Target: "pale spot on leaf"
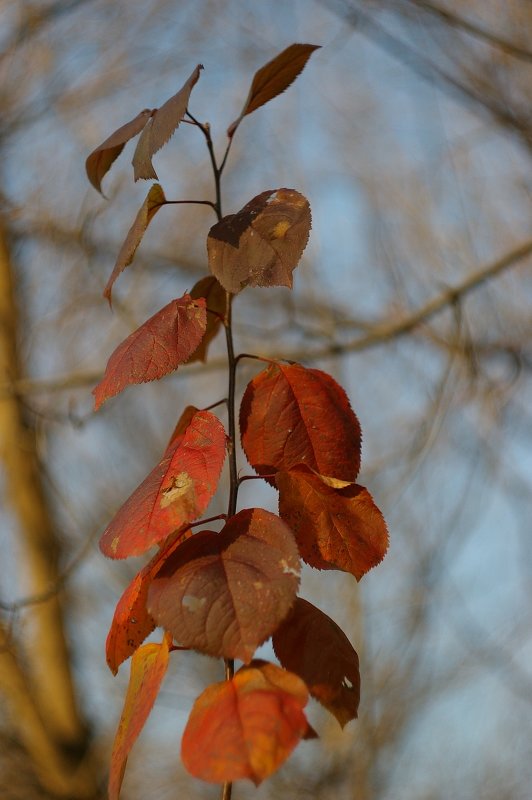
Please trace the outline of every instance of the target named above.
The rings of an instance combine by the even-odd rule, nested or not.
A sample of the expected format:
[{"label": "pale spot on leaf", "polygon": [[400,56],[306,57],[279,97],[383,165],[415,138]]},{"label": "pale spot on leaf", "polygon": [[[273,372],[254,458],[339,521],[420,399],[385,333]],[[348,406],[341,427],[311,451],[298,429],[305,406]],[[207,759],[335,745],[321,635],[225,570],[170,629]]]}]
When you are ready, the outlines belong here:
[{"label": "pale spot on leaf", "polygon": [[271,237],[273,239],[280,239],[284,237],[287,231],[291,227],[291,223],[287,220],[280,220],[275,226],[272,232]]},{"label": "pale spot on leaf", "polygon": [[205,605],[206,601],[206,597],[200,598],[190,595],[185,595],[182,600],[182,604],[188,611],[195,612],[199,610]]},{"label": "pale spot on leaf", "polygon": [[167,489],[163,491],[160,503],[161,508],[167,507],[178,499],[189,493],[193,486],[193,481],[189,474],[185,472],[181,472],[172,479],[172,483]]},{"label": "pale spot on leaf", "polygon": [[290,574],[295,576],[298,577],[300,576],[300,570],[290,566],[283,558],[280,562],[280,565],[282,569],[284,574]]}]

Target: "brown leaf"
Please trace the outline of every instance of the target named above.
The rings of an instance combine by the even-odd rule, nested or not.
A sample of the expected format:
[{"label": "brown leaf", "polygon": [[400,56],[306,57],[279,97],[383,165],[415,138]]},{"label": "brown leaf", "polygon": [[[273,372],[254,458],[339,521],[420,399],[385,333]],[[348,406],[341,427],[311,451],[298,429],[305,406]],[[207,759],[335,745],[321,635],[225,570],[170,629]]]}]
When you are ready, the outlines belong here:
[{"label": "brown leaf", "polygon": [[296,544],[292,533],[279,517],[262,509],[244,509],[229,520],[220,533],[202,531],[183,544],[166,562],[151,584],[148,596],[148,612],[183,645],[217,657],[234,658],[249,662],[258,646],[268,638],[287,614],[295,598],[299,581],[299,562]]},{"label": "brown leaf", "polygon": [[105,288],[103,296],[108,299],[110,306],[112,303],[112,288],[119,275],[125,268],[131,264],[135,255],[137,249],[149,224],[156,212],[167,202],[162,188],[159,184],[155,184],[150,189],[147,196],[134,221],[120,250],[112,273]]},{"label": "brown leaf", "polygon": [[[355,482],[360,466],[361,432],[359,422],[351,407],[345,391],[329,374],[316,369],[310,369],[298,364],[289,365],[275,364],[262,371],[248,384],[242,401],[240,413],[240,427],[243,448],[250,463],[260,475],[270,475],[278,470],[287,471],[300,464],[305,464],[320,474],[322,480],[330,483]],[[273,479],[266,479],[274,486]]]},{"label": "brown leaf", "polygon": [[247,98],[241,113],[237,119],[228,127],[227,134],[229,138],[233,136],[242,119],[267,102],[282,93],[289,87],[302,71],[311,55],[319,46],[307,44],[292,44],[256,72]]},{"label": "brown leaf", "polygon": [[287,472],[279,472],[276,477],[279,493],[279,513],[293,531],[298,543],[301,556],[310,566],[320,569],[338,569],[351,573],[359,580],[370,569],[380,563],[387,551],[388,539],[386,524],[381,513],[365,487],[354,484],[343,489],[335,489],[328,486],[316,475],[303,466]]},{"label": "brown leaf", "polygon": [[274,665],[260,661],[254,661],[249,666],[240,668],[231,681],[224,681],[208,687],[195,702],[183,735],[181,753],[184,765],[193,776],[214,783],[230,782],[247,777],[257,785],[279,768],[302,738],[313,733],[303,711],[308,699],[308,689],[297,676]]},{"label": "brown leaf", "polygon": [[226,290],[235,294],[247,286],[292,286],[292,272],[297,266],[307,243],[311,225],[311,216],[309,204],[306,198],[295,190],[283,188],[264,192],[254,198],[236,214],[227,216],[213,226],[208,234],[207,245],[210,270]]},{"label": "brown leaf", "polygon": [[122,558],[142,554],[153,545],[162,541],[174,531],[199,517],[206,508],[216,490],[226,451],[226,435],[222,424],[215,415],[207,411],[199,411],[194,415],[183,436],[178,436],[167,449],[162,459],[133,493],[119,510],[101,537],[100,548],[105,555],[111,558]]},{"label": "brown leaf", "polygon": [[179,125],[186,112],[191,92],[198,80],[203,66],[198,64],[180,90],[156,110],[140,138],[132,160],[135,181],[142,179],[158,179],[152,163],[152,156],[167,143]]},{"label": "brown leaf", "polygon": [[91,153],[86,160],[86,170],[88,178],[92,185],[101,193],[101,181],[123,149],[126,143],[141,132],[154,112],[148,108],[140,112],[135,118],[119,128]]},{"label": "brown leaf", "polygon": [[360,698],[360,680],[358,656],[345,634],[333,620],[313,605],[302,598],[297,598],[291,611],[274,634],[272,639],[274,650],[283,667],[300,676],[308,687],[312,696],[325,706],[336,718],[342,727],[348,722],[356,717]]},{"label": "brown leaf", "polygon": [[134,654],[131,665],[130,679],[123,709],[113,746],[111,761],[108,792],[108,800],[118,800],[129,753],[140,733],[152,709],[167,670],[171,637],[166,633],[161,644],[153,643],[144,645]]},{"label": "brown leaf", "polygon": [[173,300],[154,315],[122,342],[109,359],[104,376],[100,382],[93,390],[96,411],[109,398],[121,392],[126,386],[147,382],[161,378],[173,371],[181,364],[185,363],[201,341],[206,328],[206,318],[205,301],[201,299],[194,300],[186,293],[182,298]]},{"label": "brown leaf", "polygon": [[190,363],[197,361],[206,361],[208,347],[219,331],[222,321],[219,315],[223,316],[226,311],[226,292],[214,276],[206,276],[198,281],[191,290],[190,294],[193,299],[197,299],[201,297],[205,298],[207,310],[207,326],[205,334],[197,349],[192,355],[188,361]]}]

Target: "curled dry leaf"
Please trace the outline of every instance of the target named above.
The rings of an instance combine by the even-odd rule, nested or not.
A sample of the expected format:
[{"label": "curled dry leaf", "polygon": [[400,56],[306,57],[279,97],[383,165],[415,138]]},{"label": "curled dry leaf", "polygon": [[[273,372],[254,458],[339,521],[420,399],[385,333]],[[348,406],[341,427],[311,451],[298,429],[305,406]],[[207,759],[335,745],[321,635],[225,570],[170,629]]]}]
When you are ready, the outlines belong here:
[{"label": "curled dry leaf", "polygon": [[289,611],[297,592],[300,568],[297,546],[292,533],[279,517],[262,509],[244,509],[229,520],[220,533],[202,531],[183,544],[165,562],[152,582],[148,593],[148,611],[159,624],[169,630],[180,644],[213,656],[250,661],[257,647],[269,637]]},{"label": "curled dry leaf", "polygon": [[152,709],[167,670],[170,648],[172,641],[169,635],[165,634],[162,643],[147,644],[138,649],[132,658],[130,679],[124,705],[112,751],[108,792],[108,800],[118,800],[128,756]]},{"label": "curled dry leaf", "polygon": [[227,216],[211,228],[207,240],[207,245],[210,270],[228,292],[235,294],[247,286],[283,286],[292,287],[292,272],[297,266],[307,243],[311,226],[311,216],[309,204],[306,198],[295,190],[282,188],[264,192],[255,197],[236,214]]},{"label": "curled dry leaf", "polygon": [[308,689],[300,678],[274,665],[260,661],[255,662],[239,670],[231,681],[226,681],[209,686],[195,702],[183,735],[181,753],[184,765],[192,775],[205,781],[220,783],[248,778],[258,785],[281,766],[299,742],[310,730],[303,710],[308,700]]},{"label": "curled dry leaf", "polygon": [[110,357],[103,378],[93,391],[96,411],[109,398],[121,392],[126,386],[160,379],[187,361],[200,342],[206,330],[206,317],[205,300],[201,298],[195,301],[187,293],[181,298],[173,300],[124,340]]},{"label": "curled dry leaf", "polygon": [[302,71],[311,55],[319,46],[308,44],[296,44],[291,45],[266,64],[255,73],[249,93],[241,113],[237,119],[230,125],[226,134],[231,138],[244,117],[280,94],[289,87]]},{"label": "curled dry leaf", "polygon": [[129,584],[118,601],[106,641],[106,660],[112,673],[116,674],[120,665],[135,652],[145,639],[157,626],[155,622],[147,610],[147,599],[149,586],[154,576],[164,561],[184,540],[192,535],[192,531],[186,527],[170,535],[156,555],[137,574]]},{"label": "curled dry leaf", "polygon": [[155,184],[150,189],[147,196],[136,217],[119,252],[113,271],[105,288],[103,295],[109,301],[110,306],[112,302],[112,289],[115,282],[118,277],[123,270],[132,263],[134,256],[139,245],[149,224],[156,213],[166,202],[164,192],[159,184]]},{"label": "curled dry leaf", "polygon": [[126,143],[141,132],[154,112],[147,108],[138,114],[135,118],[119,128],[91,153],[86,160],[86,172],[90,182],[101,194],[101,181],[123,149]]},{"label": "curled dry leaf", "polygon": [[226,451],[226,436],[223,426],[216,416],[207,411],[200,411],[194,415],[183,436],[178,436],[167,449],[163,458],[119,510],[101,537],[100,548],[105,555],[111,558],[122,558],[141,554],[176,530],[198,518],[206,508],[216,490]]},{"label": "curled dry leaf", "polygon": [[[292,365],[274,364],[260,373],[248,384],[242,401],[240,413],[240,426],[243,449],[250,463],[258,474],[270,475],[278,470],[287,471],[300,464],[305,464],[331,482],[354,482],[360,467],[361,429],[344,390],[331,376],[317,369],[309,369],[297,364]],[[275,480],[267,479],[274,486]]]},{"label": "curled dry leaf", "polygon": [[298,543],[301,556],[310,566],[320,569],[338,569],[351,573],[359,580],[370,569],[380,563],[386,553],[388,545],[388,532],[383,516],[365,487],[354,484],[342,489],[333,489],[306,467],[302,466],[287,472],[279,472],[276,477],[279,494],[279,513],[293,531]]},{"label": "curled dry leaf", "polygon": [[164,103],[160,108],[155,110],[149,123],[145,128],[139,140],[133,157],[134,177],[135,181],[142,179],[158,179],[152,163],[152,156],[167,143],[181,122],[186,112],[191,92],[198,80],[203,67],[200,63],[195,68],[181,89]]},{"label": "curled dry leaf", "polygon": [[272,639],[274,650],[283,667],[300,676],[309,688],[311,695],[334,715],[342,727],[348,722],[356,717],[360,698],[360,677],[358,656],[345,634],[333,620],[313,605],[302,598],[297,598],[291,612],[274,634]]},{"label": "curled dry leaf", "polygon": [[206,303],[207,313],[207,325],[205,335],[197,348],[190,358],[189,363],[197,361],[206,361],[208,347],[217,334],[222,324],[222,319],[226,312],[227,296],[225,291],[218,281],[214,276],[208,275],[197,282],[190,291],[190,294],[193,299],[204,298]]}]

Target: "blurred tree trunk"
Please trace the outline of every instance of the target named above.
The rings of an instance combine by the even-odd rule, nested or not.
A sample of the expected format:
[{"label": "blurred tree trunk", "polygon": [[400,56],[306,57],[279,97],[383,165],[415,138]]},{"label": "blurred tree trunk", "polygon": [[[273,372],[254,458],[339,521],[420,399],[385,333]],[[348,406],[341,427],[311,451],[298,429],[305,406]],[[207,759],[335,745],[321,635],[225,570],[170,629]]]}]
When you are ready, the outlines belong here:
[{"label": "blurred tree trunk", "polygon": [[[18,529],[24,574],[21,578],[27,595],[44,598],[31,607],[31,658],[24,659],[17,652],[17,645],[8,632],[0,630],[0,685],[9,702],[9,708],[21,740],[35,764],[40,781],[51,793],[61,797],[84,798],[94,796],[96,791],[94,772],[87,762],[89,730],[79,711],[71,671],[60,591],[59,548],[38,468],[35,432],[26,422],[20,399],[13,393],[5,392],[0,398],[0,455],[5,475],[6,496]],[[5,223],[0,219],[0,372],[9,382],[21,378],[17,356],[17,317],[14,286],[14,267]]]}]

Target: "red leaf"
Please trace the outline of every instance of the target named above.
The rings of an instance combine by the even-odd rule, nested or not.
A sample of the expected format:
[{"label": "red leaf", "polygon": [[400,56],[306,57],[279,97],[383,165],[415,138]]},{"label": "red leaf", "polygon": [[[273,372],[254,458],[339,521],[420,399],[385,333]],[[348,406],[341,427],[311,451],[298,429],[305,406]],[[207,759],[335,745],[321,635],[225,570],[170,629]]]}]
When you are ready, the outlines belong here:
[{"label": "red leaf", "polygon": [[116,674],[120,665],[135,652],[149,634],[157,627],[156,623],[148,612],[146,607],[149,586],[154,576],[165,560],[184,540],[192,535],[192,531],[186,528],[170,536],[161,549],[133,579],[125,590],[117,604],[106,642],[106,660],[112,673]]},{"label": "red leaf", "polygon": [[354,484],[342,489],[330,488],[319,477],[302,467],[288,472],[279,472],[276,477],[279,493],[279,510],[281,516],[291,528],[297,540],[302,558],[311,566],[320,569],[338,569],[351,573],[359,580],[370,569],[380,563],[388,548],[388,532],[382,515],[366,488]]},{"label": "red leaf", "polygon": [[153,112],[149,109],[145,109],[133,119],[118,129],[91,153],[86,160],[86,170],[88,178],[92,185],[101,193],[101,181],[128,141],[140,133],[147,123]]},{"label": "red leaf", "polygon": [[181,753],[184,765],[192,775],[205,781],[220,783],[248,778],[257,785],[279,768],[309,729],[303,709],[308,701],[308,689],[297,676],[272,664],[257,661],[238,671],[232,680],[215,684],[207,688],[195,702],[183,735]]},{"label": "red leaf", "polygon": [[350,482],[355,480],[360,468],[361,429],[358,420],[351,408],[345,391],[327,374],[319,370],[306,368],[300,365],[286,365],[276,364],[259,373],[248,385],[242,401],[240,416],[240,425],[243,448],[250,463],[258,474],[265,475],[289,470],[302,462],[322,475]]},{"label": "red leaf", "polygon": [[167,670],[171,638],[167,633],[161,644],[145,644],[134,654],[131,664],[131,671],[129,684],[122,713],[112,750],[108,795],[109,800],[118,800],[128,756],[150,713]]},{"label": "red leaf", "polygon": [[309,688],[311,695],[326,707],[336,718],[342,727],[357,716],[360,694],[360,680],[358,656],[345,634],[333,620],[310,603],[298,597],[291,611],[273,635],[273,646],[276,654],[283,666],[301,677]]},{"label": "red leaf", "polygon": [[108,299],[110,306],[112,301],[112,288],[120,273],[132,262],[137,249],[149,224],[156,213],[166,202],[164,193],[160,185],[154,184],[150,189],[148,194],[133,223],[121,248],[112,273],[106,286],[103,295]]},{"label": "red leaf", "polygon": [[159,379],[176,369],[181,364],[185,363],[201,341],[206,329],[206,316],[205,303],[203,299],[194,300],[187,293],[181,298],[173,300],[148,320],[121,343],[110,357],[102,380],[93,391],[96,411],[105,400],[116,395],[127,386]]},{"label": "red leaf", "polygon": [[182,412],[169,440],[167,447],[167,450],[173,445],[178,437],[182,437],[196,413],[198,413],[199,409],[189,404]]},{"label": "red leaf", "polygon": [[258,646],[269,637],[289,611],[297,592],[300,568],[296,545],[291,531],[277,516],[260,508],[242,510],[229,520],[220,533],[202,531],[183,544],[165,563],[151,584],[148,597],[148,609],[155,620],[172,634],[183,645],[217,657],[234,658],[249,662]]},{"label": "red leaf", "polygon": [[196,519],[202,514],[215,492],[225,457],[226,436],[223,426],[216,416],[207,411],[199,411],[192,419],[184,435],[176,439],[168,448],[163,458],[120,509],[102,536],[100,542],[101,551],[110,558],[121,558],[141,554],[179,528]]},{"label": "red leaf", "polygon": [[283,286],[292,287],[292,272],[297,266],[307,243],[311,225],[310,207],[306,198],[293,189],[279,189],[264,192],[254,198],[236,214],[227,216],[210,228],[207,243],[210,270],[228,292],[235,294],[247,286]]},{"label": "red leaf", "polygon": [[189,359],[188,363],[199,361],[206,362],[207,351],[210,344],[217,334],[222,323],[221,317],[225,316],[227,299],[226,292],[215,277],[209,275],[198,281],[191,290],[190,294],[193,299],[205,298],[207,310],[207,325],[206,332],[201,342],[198,347]]},{"label": "red leaf", "polygon": [[244,116],[249,114],[283,92],[289,87],[302,71],[311,55],[319,46],[307,44],[292,44],[256,72],[253,79],[249,94],[240,115],[228,128],[227,135],[231,138]]},{"label": "red leaf", "polygon": [[158,109],[157,108],[139,140],[133,157],[134,177],[135,181],[142,179],[158,179],[152,163],[152,156],[167,143],[179,125],[186,112],[191,92],[198,80],[203,66],[199,63],[181,89]]}]

